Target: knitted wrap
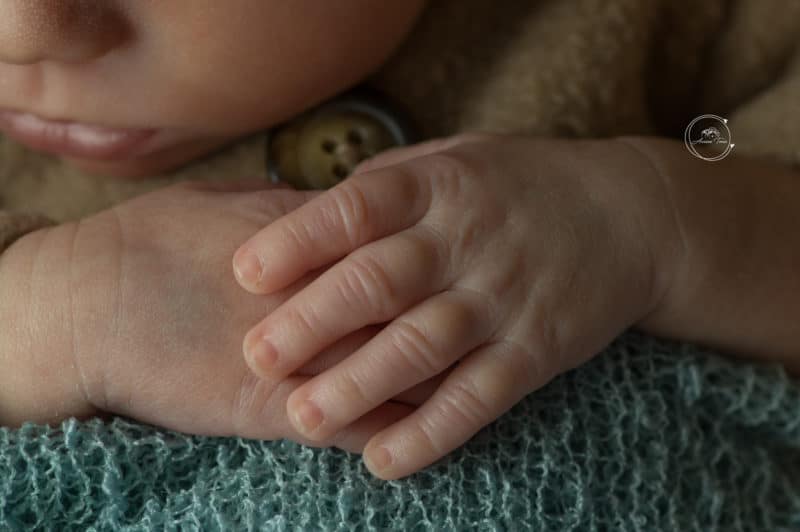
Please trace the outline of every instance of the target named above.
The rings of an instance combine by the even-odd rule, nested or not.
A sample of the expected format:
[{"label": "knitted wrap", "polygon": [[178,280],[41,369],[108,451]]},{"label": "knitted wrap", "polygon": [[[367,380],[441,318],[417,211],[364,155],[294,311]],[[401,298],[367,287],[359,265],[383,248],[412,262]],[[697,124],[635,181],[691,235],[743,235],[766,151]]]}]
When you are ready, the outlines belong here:
[{"label": "knitted wrap", "polygon": [[0,530],[396,530],[679,531],[798,530],[800,522],[800,390],[779,366],[739,363],[691,345],[667,342],[629,331],[589,363],[555,379],[477,435],[468,444],[426,470],[400,481],[382,482],[369,475],[358,456],[339,451],[305,448],[287,441],[263,442],[229,438],[191,437],[124,420],[78,422],[72,419],[55,428],[28,424],[19,430],[0,429]]}]

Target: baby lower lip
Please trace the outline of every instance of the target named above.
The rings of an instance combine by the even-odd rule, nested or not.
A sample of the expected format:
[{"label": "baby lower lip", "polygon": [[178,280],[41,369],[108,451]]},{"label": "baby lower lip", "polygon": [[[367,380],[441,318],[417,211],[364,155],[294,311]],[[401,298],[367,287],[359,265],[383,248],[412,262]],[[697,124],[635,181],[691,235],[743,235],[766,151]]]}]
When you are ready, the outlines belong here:
[{"label": "baby lower lip", "polygon": [[142,155],[146,152],[150,141],[157,131],[153,129],[135,129],[113,128],[74,122],[47,120],[31,114],[12,111],[0,111],[0,131],[12,138],[34,149],[72,158],[105,161],[127,159]]}]

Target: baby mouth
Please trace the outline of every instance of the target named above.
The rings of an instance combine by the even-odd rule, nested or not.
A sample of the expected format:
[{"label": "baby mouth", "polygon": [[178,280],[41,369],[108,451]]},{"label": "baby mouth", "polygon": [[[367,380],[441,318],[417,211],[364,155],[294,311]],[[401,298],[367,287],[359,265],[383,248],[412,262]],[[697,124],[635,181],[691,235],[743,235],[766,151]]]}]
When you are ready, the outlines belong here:
[{"label": "baby mouth", "polygon": [[33,149],[72,158],[105,161],[129,159],[146,154],[153,146],[152,141],[158,131],[154,129],[141,129],[117,128],[66,121],[48,120],[29,113],[0,110],[0,131],[15,140]]}]

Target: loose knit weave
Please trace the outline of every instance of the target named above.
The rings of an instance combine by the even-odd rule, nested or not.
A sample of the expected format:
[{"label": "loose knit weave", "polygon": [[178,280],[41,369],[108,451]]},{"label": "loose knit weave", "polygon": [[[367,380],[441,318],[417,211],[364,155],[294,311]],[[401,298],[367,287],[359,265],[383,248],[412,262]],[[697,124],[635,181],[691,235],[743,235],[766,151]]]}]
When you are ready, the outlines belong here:
[{"label": "loose knit weave", "polygon": [[191,437],[119,419],[109,423],[67,421],[57,428],[28,425],[18,431],[0,429],[0,530],[390,530],[685,531],[796,530],[800,527],[800,389],[778,366],[742,365],[693,346],[660,341],[637,333],[626,333],[589,364],[561,376],[525,400],[454,453],[427,470],[403,480],[384,482],[372,478],[357,456],[338,451],[305,448],[287,441],[261,442],[230,438]]}]

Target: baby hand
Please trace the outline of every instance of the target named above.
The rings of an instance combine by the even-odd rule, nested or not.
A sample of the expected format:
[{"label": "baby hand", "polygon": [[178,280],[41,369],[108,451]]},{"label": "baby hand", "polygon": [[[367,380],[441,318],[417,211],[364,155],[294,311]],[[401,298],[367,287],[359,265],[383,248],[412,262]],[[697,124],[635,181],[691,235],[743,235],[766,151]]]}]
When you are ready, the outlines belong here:
[{"label": "baby hand", "polygon": [[[312,279],[310,275],[282,292],[264,297],[243,293],[230,274],[230,260],[237,245],[260,228],[308,200],[312,194],[285,189],[248,191],[217,190],[207,185],[186,184],[145,195],[75,224],[56,227],[22,239],[4,255],[0,297],[17,293],[20,299],[5,312],[0,304],[0,315],[12,321],[0,320],[6,368],[15,367],[0,377],[0,422],[16,425],[24,421],[57,422],[70,415],[85,416],[108,412],[188,433],[266,439],[289,438],[308,445],[334,446],[360,453],[367,440],[380,429],[410,413],[411,406],[425,398],[424,386],[401,398],[404,402],[388,402],[332,439],[309,441],[296,432],[286,417],[285,405],[288,395],[309,378],[352,353],[377,332],[377,327],[356,330],[287,380],[256,379],[240,355],[242,335],[264,315]],[[8,333],[23,332],[24,336],[7,343]],[[35,317],[25,323],[17,321],[28,315]],[[3,386],[4,377],[13,378]]]},{"label": "baby hand", "polygon": [[669,209],[662,203],[663,185],[646,159],[626,141],[557,141],[471,135],[390,151],[360,167],[356,174],[265,228],[239,249],[234,260],[239,282],[252,293],[265,294],[284,288],[308,272],[336,263],[280,306],[247,334],[243,345],[248,366],[261,377],[272,380],[285,378],[343,336],[371,324],[389,324],[356,352],[293,391],[286,405],[295,428],[310,440],[329,438],[395,395],[437,375],[446,375],[433,396],[409,415],[372,437],[364,452],[371,472],[386,479],[408,475],[444,456],[553,377],[586,361],[626,328],[645,316],[657,302],[666,284],[667,256],[675,239]]}]

